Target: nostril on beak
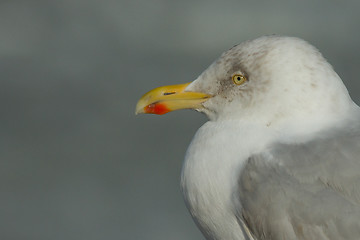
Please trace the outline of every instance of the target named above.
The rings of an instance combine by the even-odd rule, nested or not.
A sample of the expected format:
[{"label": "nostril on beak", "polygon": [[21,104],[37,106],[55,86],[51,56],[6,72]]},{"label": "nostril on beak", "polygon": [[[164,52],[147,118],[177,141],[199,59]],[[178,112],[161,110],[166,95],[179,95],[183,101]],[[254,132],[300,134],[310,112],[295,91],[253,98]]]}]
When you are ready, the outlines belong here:
[{"label": "nostril on beak", "polygon": [[165,92],[162,94],[166,96],[167,95],[171,95],[177,93],[175,92]]}]

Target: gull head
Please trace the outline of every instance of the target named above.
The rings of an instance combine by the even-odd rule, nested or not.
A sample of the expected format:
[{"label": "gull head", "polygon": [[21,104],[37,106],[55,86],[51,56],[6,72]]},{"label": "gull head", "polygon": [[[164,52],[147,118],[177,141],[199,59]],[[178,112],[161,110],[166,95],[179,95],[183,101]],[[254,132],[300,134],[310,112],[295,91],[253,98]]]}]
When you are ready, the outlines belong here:
[{"label": "gull head", "polygon": [[157,88],[144,95],[139,101],[136,108],[136,113],[150,113],[161,114],[184,108],[190,108],[204,113],[213,121],[234,120],[256,122],[270,126],[292,121],[323,121],[334,116],[340,116],[346,112],[353,103],[340,78],[317,49],[302,39],[292,37],[272,36],[265,36],[253,40],[247,41],[233,47],[225,52],[196,79],[190,83]]}]

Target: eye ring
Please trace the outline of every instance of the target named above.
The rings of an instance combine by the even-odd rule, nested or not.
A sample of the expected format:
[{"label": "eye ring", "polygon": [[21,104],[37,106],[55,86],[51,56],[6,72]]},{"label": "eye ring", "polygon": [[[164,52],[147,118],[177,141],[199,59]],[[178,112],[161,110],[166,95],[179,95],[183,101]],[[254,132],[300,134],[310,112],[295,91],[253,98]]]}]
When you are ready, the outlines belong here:
[{"label": "eye ring", "polygon": [[246,83],[247,78],[243,75],[239,74],[235,74],[232,76],[232,80],[236,85],[240,85],[244,83],[245,81]]}]

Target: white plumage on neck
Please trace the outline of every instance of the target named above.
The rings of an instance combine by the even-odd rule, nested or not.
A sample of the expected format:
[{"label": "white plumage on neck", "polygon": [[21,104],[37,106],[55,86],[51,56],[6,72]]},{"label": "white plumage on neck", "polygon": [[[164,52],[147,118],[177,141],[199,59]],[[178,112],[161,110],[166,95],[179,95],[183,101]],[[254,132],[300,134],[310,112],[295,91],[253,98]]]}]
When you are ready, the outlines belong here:
[{"label": "white plumage on neck", "polygon": [[241,215],[242,208],[241,204],[238,200],[238,182],[240,178],[240,174],[249,157],[255,154],[268,152],[268,148],[274,143],[278,142],[295,143],[304,142],[316,136],[316,134],[324,129],[335,127],[343,122],[357,106],[355,105],[350,105],[347,110],[337,117],[325,118],[320,119],[314,118],[313,122],[309,121],[305,121],[301,123],[283,125],[281,128],[288,131],[279,131],[278,126],[270,126],[256,122],[252,123],[240,120],[236,121],[232,120],[222,121],[210,121],[206,123],[198,130],[191,143],[187,151],[183,167],[181,181],[181,186],[186,203],[189,210],[195,221],[205,236],[209,239],[217,239],[221,240],[232,239],[247,239],[243,236],[250,236],[245,232],[247,228],[237,216]]},{"label": "white plumage on neck", "polygon": [[241,228],[235,216],[236,209],[234,205],[233,192],[236,188],[238,175],[248,156],[265,148],[271,135],[268,128],[259,128],[256,126],[242,125],[237,122],[232,121],[220,122],[210,122],[203,125],[198,131],[194,137],[188,149],[183,167],[181,184],[186,203],[193,217],[205,236],[211,239],[244,239]]}]

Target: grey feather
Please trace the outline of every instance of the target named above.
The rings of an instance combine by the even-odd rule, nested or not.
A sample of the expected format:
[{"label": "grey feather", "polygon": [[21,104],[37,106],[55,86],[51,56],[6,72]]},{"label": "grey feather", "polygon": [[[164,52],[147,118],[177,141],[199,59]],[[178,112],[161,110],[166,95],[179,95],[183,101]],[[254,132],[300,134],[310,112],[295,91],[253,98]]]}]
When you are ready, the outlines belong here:
[{"label": "grey feather", "polygon": [[265,239],[269,240],[278,239],[314,239],[318,240],[325,239],[360,239],[360,136],[359,117],[340,128],[317,134],[317,138],[304,143],[290,144],[277,143],[271,146],[268,151],[251,156],[248,160],[246,165],[240,174],[238,199],[243,207],[242,211],[237,216],[243,220],[256,239]]}]

